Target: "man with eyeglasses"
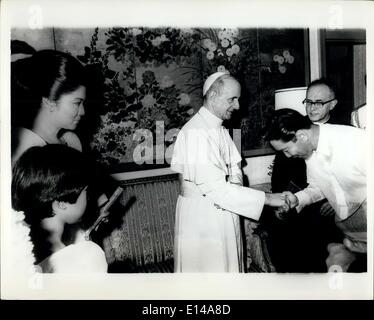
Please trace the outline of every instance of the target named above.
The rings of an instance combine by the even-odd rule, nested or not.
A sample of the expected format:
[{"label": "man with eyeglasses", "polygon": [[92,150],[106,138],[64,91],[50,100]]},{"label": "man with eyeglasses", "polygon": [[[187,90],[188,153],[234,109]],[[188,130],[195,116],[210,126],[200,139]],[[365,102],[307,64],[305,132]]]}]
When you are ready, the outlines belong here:
[{"label": "man with eyeglasses", "polygon": [[305,105],[307,114],[309,118],[312,122],[323,123],[332,122],[329,121],[331,117],[330,113],[335,107],[338,101],[335,96],[335,93],[332,87],[327,81],[323,79],[319,79],[311,83],[308,88],[306,98],[303,102]]},{"label": "man with eyeglasses", "polygon": [[[298,214],[294,211],[287,219],[267,222],[269,230],[269,249],[276,269],[280,272],[325,272],[326,247],[329,242],[342,242],[343,236],[336,226],[334,219],[334,211],[327,201],[323,200],[303,209],[302,213]],[[321,78],[310,83],[307,89],[306,98],[303,102],[306,109],[307,117],[314,123],[348,124],[337,121],[332,113],[338,102],[333,85],[326,79]],[[307,187],[306,165],[304,159],[298,158],[287,158],[282,152],[277,152],[275,157],[271,181],[272,185],[272,192],[279,192],[286,191],[297,192]],[[315,237],[318,232],[319,237]]]}]

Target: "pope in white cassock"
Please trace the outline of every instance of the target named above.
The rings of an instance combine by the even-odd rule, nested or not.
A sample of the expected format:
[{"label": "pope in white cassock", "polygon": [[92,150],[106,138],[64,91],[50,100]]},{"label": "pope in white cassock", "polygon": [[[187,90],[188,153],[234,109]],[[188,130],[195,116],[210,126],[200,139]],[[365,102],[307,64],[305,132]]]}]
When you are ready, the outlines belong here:
[{"label": "pope in white cassock", "polygon": [[229,120],[233,112],[238,109],[241,90],[240,84],[229,73],[217,72],[208,77],[203,88],[204,104],[197,113],[183,126],[176,140],[171,166],[172,170],[180,174],[181,192],[177,202],[176,211],[175,240],[174,248],[175,272],[243,272],[243,250],[239,220],[240,215],[251,219],[258,220],[261,214],[264,204],[278,207],[285,206],[284,196],[280,194],[269,194],[242,186],[241,157],[227,130],[222,125],[223,120]]}]

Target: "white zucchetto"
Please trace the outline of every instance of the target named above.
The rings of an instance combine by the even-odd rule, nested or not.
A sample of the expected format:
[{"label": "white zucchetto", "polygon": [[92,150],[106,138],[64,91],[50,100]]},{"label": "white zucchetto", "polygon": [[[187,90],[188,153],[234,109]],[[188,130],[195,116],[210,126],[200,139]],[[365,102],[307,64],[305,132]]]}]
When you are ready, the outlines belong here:
[{"label": "white zucchetto", "polygon": [[231,74],[227,71],[225,72],[217,72],[210,75],[206,80],[203,87],[203,95],[204,97],[209,89],[217,79],[224,75],[228,75]]}]

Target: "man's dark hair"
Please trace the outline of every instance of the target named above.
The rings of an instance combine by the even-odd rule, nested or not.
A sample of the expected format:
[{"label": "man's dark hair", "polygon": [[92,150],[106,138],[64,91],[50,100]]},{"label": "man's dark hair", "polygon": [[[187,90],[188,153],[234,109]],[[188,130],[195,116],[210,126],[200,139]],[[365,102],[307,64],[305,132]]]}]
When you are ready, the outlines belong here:
[{"label": "man's dark hair", "polygon": [[330,90],[334,98],[336,98],[336,88],[334,84],[330,79],[325,78],[321,78],[313,81],[308,85],[308,90],[312,87],[319,85],[323,85],[327,86]]},{"label": "man's dark hair", "polygon": [[268,141],[275,140],[281,140],[285,142],[288,142],[295,139],[296,132],[301,129],[310,129],[312,124],[312,123],[308,117],[302,115],[296,111],[291,109],[282,109],[274,112],[274,114],[270,121],[267,132],[266,137]]}]

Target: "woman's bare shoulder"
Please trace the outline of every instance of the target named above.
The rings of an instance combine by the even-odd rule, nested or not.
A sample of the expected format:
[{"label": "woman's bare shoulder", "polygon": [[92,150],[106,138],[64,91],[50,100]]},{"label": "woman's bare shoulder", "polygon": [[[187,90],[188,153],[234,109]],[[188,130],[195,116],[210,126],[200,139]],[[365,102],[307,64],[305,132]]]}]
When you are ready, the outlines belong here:
[{"label": "woman's bare shoulder", "polygon": [[17,127],[12,130],[12,164],[28,149],[35,146],[43,146],[47,143],[38,135],[31,130],[26,128],[21,127]]},{"label": "woman's bare shoulder", "polygon": [[70,131],[66,131],[62,136],[61,138],[68,146],[73,148],[77,150],[82,152],[82,146],[81,142],[79,138],[74,132]]}]

